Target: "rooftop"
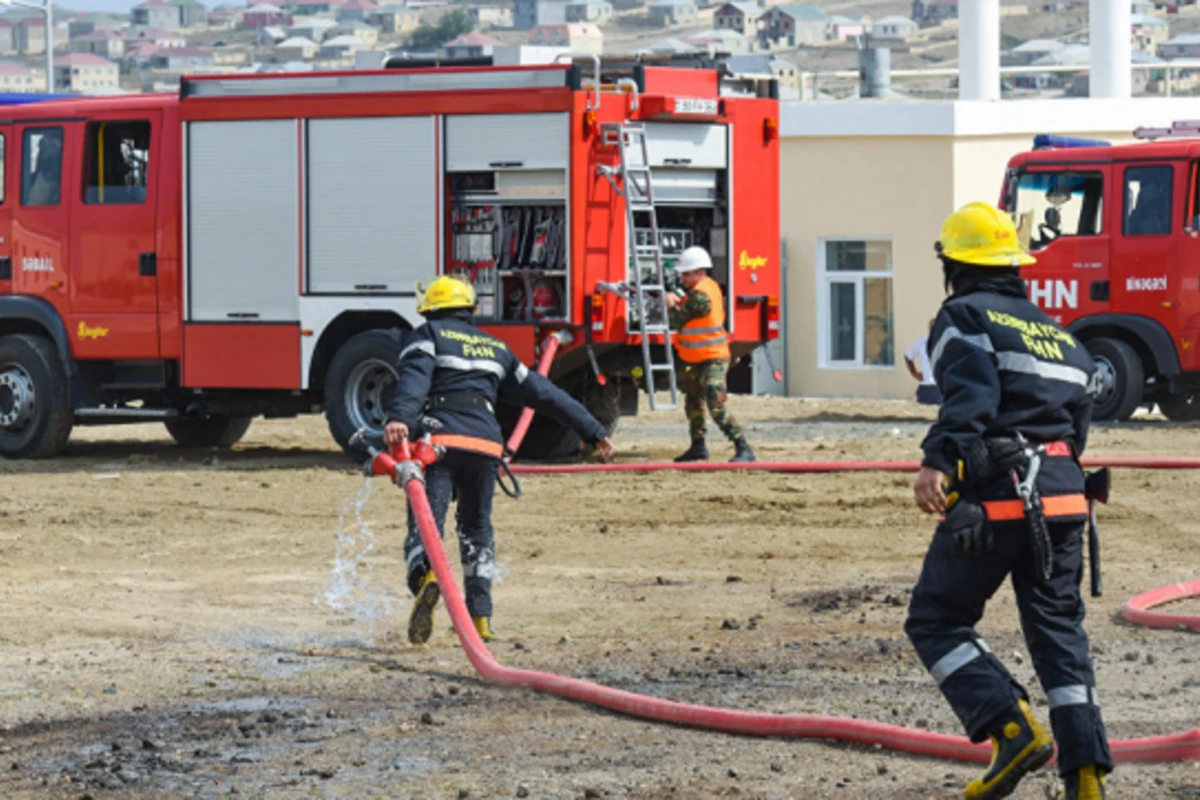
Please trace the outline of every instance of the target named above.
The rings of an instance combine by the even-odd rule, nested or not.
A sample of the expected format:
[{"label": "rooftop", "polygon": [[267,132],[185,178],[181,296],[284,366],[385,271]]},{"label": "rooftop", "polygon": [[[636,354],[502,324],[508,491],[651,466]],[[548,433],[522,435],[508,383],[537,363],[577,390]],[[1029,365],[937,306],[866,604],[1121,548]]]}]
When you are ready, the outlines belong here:
[{"label": "rooftop", "polygon": [[1051,39],[1031,39],[1012,49],[1012,53],[1047,53],[1059,51],[1065,47],[1064,43]]},{"label": "rooftop", "polygon": [[299,48],[303,47],[312,48],[319,48],[318,44],[312,40],[305,37],[292,37],[280,42],[275,46],[278,48]]},{"label": "rooftop", "polygon": [[[761,16],[765,11],[753,3],[741,2],[728,2],[717,9],[715,13],[719,14],[723,12],[728,12],[733,11],[741,14],[745,16]],[[782,12],[784,7],[779,7]]]},{"label": "rooftop", "polygon": [[497,46],[505,44],[500,40],[479,32],[471,32],[460,36],[446,43],[443,47],[464,47],[487,46]]},{"label": "rooftop", "polygon": [[825,22],[829,20],[829,15],[823,10],[817,7],[810,5],[784,5],[775,7],[780,14],[787,15],[796,21],[815,22]]},{"label": "rooftop", "polygon": [[101,66],[117,68],[114,62],[91,53],[71,53],[64,56],[56,57],[55,62],[56,67],[62,66],[71,67]]}]

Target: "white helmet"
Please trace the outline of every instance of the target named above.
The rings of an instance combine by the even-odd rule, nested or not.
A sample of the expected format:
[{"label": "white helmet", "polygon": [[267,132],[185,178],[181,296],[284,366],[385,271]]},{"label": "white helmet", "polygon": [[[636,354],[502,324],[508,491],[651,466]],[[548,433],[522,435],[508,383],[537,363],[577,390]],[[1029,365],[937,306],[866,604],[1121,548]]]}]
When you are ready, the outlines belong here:
[{"label": "white helmet", "polygon": [[674,267],[676,273],[682,273],[702,269],[710,269],[713,265],[709,253],[702,247],[695,246],[684,249]]}]

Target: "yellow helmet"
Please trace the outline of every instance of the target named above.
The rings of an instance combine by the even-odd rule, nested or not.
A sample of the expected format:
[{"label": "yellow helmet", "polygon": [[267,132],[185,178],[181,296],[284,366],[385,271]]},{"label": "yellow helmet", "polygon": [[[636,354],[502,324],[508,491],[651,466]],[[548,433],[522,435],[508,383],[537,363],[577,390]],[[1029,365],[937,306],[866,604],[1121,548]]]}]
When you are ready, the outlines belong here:
[{"label": "yellow helmet", "polygon": [[1037,261],[1021,247],[1015,226],[1010,216],[987,203],[975,202],[964,206],[949,216],[943,224],[936,249],[941,256],[959,262],[976,266],[1011,267],[1033,264]]},{"label": "yellow helmet", "polygon": [[[451,276],[442,276],[433,280],[423,291],[423,301],[417,312],[423,315],[435,311],[469,308],[476,308],[476,296],[473,286],[460,278]],[[418,284],[418,293],[422,292],[422,287]]]}]

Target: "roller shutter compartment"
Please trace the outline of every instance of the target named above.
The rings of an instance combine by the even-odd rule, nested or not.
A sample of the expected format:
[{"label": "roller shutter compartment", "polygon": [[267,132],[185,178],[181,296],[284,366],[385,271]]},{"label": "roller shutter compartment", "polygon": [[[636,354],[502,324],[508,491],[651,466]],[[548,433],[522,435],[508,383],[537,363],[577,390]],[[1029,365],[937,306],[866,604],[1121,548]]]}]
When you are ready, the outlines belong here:
[{"label": "roller shutter compartment", "polygon": [[703,124],[650,122],[645,125],[648,155],[652,169],[658,167],[704,169],[725,169],[728,164],[728,126]]},{"label": "roller shutter compartment", "polygon": [[187,241],[190,320],[198,321],[294,321],[298,318],[299,230],[299,136],[296,120],[189,122],[187,140]]},{"label": "roller shutter compartment", "polygon": [[446,169],[451,172],[514,169],[567,169],[569,159],[569,122],[567,113],[533,113],[523,114],[458,115],[446,117]]}]

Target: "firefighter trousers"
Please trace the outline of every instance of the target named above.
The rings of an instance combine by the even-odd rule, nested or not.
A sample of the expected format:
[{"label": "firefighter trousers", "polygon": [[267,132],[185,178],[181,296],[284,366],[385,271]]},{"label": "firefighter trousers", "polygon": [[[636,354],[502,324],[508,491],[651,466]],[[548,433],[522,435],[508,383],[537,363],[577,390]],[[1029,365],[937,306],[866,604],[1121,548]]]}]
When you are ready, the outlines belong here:
[{"label": "firefighter trousers", "polygon": [[1085,611],[1080,589],[1083,567],[1083,522],[1049,521],[1053,550],[1053,569],[1049,581],[1042,581],[1033,561],[1028,530],[1024,522],[994,523],[995,549],[981,558],[956,555],[951,534],[939,529],[933,538],[910,603],[905,630],[925,666],[929,670],[973,742],[987,740],[989,723],[1028,695],[973,629],[982,616],[986,603],[1011,573],[1024,636],[1037,674],[1047,698],[1052,729],[1059,751],[1058,769],[1063,776],[1091,763],[1111,772],[1113,764],[1100,711],[1083,619]]},{"label": "firefighter trousers", "polygon": [[[495,570],[494,557],[494,536],[491,517],[496,478],[497,461],[494,457],[449,447],[442,459],[427,467],[425,473],[426,492],[440,534],[444,539],[444,523],[453,493],[457,496],[456,519],[467,607],[473,617],[492,616],[491,585]],[[430,564],[418,532],[414,516],[410,507],[408,513],[408,533],[405,543],[408,585],[414,596]]]}]

